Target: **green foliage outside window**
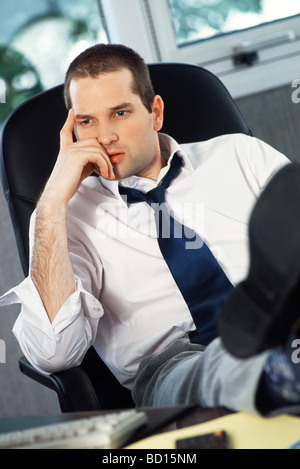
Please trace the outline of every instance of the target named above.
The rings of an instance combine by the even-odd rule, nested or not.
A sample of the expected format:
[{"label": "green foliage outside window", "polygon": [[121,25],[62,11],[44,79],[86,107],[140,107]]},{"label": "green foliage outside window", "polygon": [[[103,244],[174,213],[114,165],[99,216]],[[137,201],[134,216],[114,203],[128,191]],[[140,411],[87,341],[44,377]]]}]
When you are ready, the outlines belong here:
[{"label": "green foliage outside window", "polygon": [[2,92],[0,108],[0,122],[3,122],[4,120],[11,111],[24,101],[34,95],[42,91],[42,86],[37,72],[27,59],[19,52],[14,50],[10,47],[0,46],[0,78],[2,86],[1,87]]},{"label": "green foliage outside window", "polygon": [[[172,14],[174,28],[176,33],[177,42],[180,44],[190,40],[202,38],[201,30],[210,31],[212,35],[220,34],[224,32],[225,23],[232,11],[237,11],[243,13],[260,13],[262,8],[262,0],[168,0]],[[204,31],[203,36],[209,36]]]},{"label": "green foliage outside window", "polygon": [[96,42],[107,42],[107,37],[98,0],[11,0],[7,2],[0,2],[0,17],[6,19],[0,34],[0,126],[8,115],[20,104],[29,98],[42,91],[63,82],[66,69],[71,60],[80,52]]}]

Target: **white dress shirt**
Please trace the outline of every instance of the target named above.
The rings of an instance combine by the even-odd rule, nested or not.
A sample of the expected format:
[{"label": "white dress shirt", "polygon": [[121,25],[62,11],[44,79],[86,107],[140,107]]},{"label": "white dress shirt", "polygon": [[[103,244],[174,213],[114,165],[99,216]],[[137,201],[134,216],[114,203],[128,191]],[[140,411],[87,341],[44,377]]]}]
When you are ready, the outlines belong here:
[{"label": "white dress shirt", "polygon": [[[44,373],[49,373],[78,365],[89,347],[93,344],[102,358],[122,384],[131,388],[139,363],[142,359],[165,348],[169,344],[195,327],[187,306],[171,275],[158,247],[153,209],[145,203],[128,205],[119,193],[118,182],[90,176],[81,185],[78,191],[68,204],[67,215],[69,250],[76,280],[76,291],[65,303],[51,324],[30,275],[22,283],[5,294],[0,301],[2,305],[20,301],[21,309],[13,330],[25,355],[32,364]],[[178,175],[166,191],[165,198],[175,217],[195,230],[207,244],[232,283],[240,282],[247,275],[248,263],[248,238],[247,227],[250,213],[257,198],[266,184],[277,170],[288,162],[287,158],[258,139],[239,134],[222,136],[207,141],[179,146],[172,138],[161,133],[160,142],[163,156],[169,161],[161,170],[157,181],[133,176],[119,182],[146,192],[154,188],[166,174],[173,154],[178,151],[183,160],[183,166]],[[34,213],[30,233],[31,253],[34,241]]]}]

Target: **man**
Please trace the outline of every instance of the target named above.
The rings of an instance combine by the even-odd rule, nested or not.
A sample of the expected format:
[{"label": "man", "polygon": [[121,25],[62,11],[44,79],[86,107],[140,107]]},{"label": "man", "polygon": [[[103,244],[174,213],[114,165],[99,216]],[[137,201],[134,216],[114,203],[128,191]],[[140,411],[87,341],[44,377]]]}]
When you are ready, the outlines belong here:
[{"label": "man", "polygon": [[[164,199],[176,219],[193,229],[206,243],[191,247],[191,251],[207,252],[207,265],[212,262],[225,291],[217,308],[228,295],[236,310],[231,317],[225,305],[222,325],[225,343],[234,334],[238,312],[243,309],[243,301],[236,300],[237,288],[230,296],[231,287],[245,279],[248,267],[247,223],[258,196],[277,171],[288,164],[285,157],[257,139],[239,135],[224,136],[205,142],[180,147],[171,137],[159,134],[163,121],[163,98],[153,93],[146,65],[137,54],[122,45],[97,45],[84,52],[72,62],[66,75],[65,98],[69,113],[61,134],[60,150],[55,167],[38,202],[31,224],[31,259],[30,276],[2,298],[2,302],[19,301],[23,306],[13,329],[24,353],[34,366],[46,373],[78,365],[92,344],[122,384],[131,389],[137,405],[199,404],[206,406],[223,405],[233,409],[264,413],[299,402],[299,396],[294,393],[291,400],[276,394],[269,378],[268,366],[279,351],[268,351],[262,343],[253,351],[246,350],[244,359],[237,358],[240,352],[240,344],[233,341],[233,354],[226,351],[216,333],[218,310],[212,306],[214,295],[218,296],[219,288],[209,293],[209,315],[205,309],[205,297],[201,301],[200,328],[196,325],[186,301],[158,246],[155,203],[132,203],[122,194],[129,187],[153,195],[156,188],[163,187],[175,162],[180,160],[180,168],[164,192]],[[210,282],[199,289],[199,297],[210,288]],[[256,281],[251,278],[251,289],[256,291]],[[288,330],[286,335],[275,343],[290,339]],[[99,178],[89,177],[95,170],[100,174]],[[250,306],[246,312],[247,319],[252,316]],[[188,283],[193,279],[186,268]],[[269,329],[264,331],[264,338],[269,338]],[[191,205],[199,210],[184,210]]]}]

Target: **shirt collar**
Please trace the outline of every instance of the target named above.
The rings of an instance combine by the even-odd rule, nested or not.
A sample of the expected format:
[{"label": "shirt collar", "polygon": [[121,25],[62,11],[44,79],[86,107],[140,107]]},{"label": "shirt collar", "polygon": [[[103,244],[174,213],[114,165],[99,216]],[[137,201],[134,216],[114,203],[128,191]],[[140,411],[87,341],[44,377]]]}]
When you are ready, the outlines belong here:
[{"label": "shirt collar", "polygon": [[[183,167],[188,170],[192,170],[193,168],[191,163],[189,159],[178,143],[171,137],[165,134],[161,133],[159,135],[159,139],[162,156],[167,160],[167,165],[162,168],[159,174],[157,181],[148,180],[153,184],[154,182],[154,187],[159,183],[168,171],[173,157],[176,152],[179,154],[183,161]],[[135,187],[142,178],[136,176],[132,176],[122,179],[118,181],[105,179],[101,175],[99,178],[103,186],[107,189],[117,198],[123,200],[119,192],[119,184],[124,186]],[[154,188],[153,186],[148,189]]]}]

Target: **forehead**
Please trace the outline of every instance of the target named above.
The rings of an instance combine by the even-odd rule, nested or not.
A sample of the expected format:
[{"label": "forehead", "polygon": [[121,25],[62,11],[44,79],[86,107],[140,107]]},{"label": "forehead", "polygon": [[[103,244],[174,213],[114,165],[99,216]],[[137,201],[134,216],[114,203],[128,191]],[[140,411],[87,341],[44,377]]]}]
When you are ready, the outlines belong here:
[{"label": "forehead", "polygon": [[135,101],[140,98],[132,91],[132,75],[130,71],[126,69],[122,69],[122,70],[114,72],[102,74],[95,78],[87,77],[71,80],[70,87],[70,95],[73,107],[81,106],[89,106],[93,103],[101,103],[101,107],[113,107],[124,101]]}]

